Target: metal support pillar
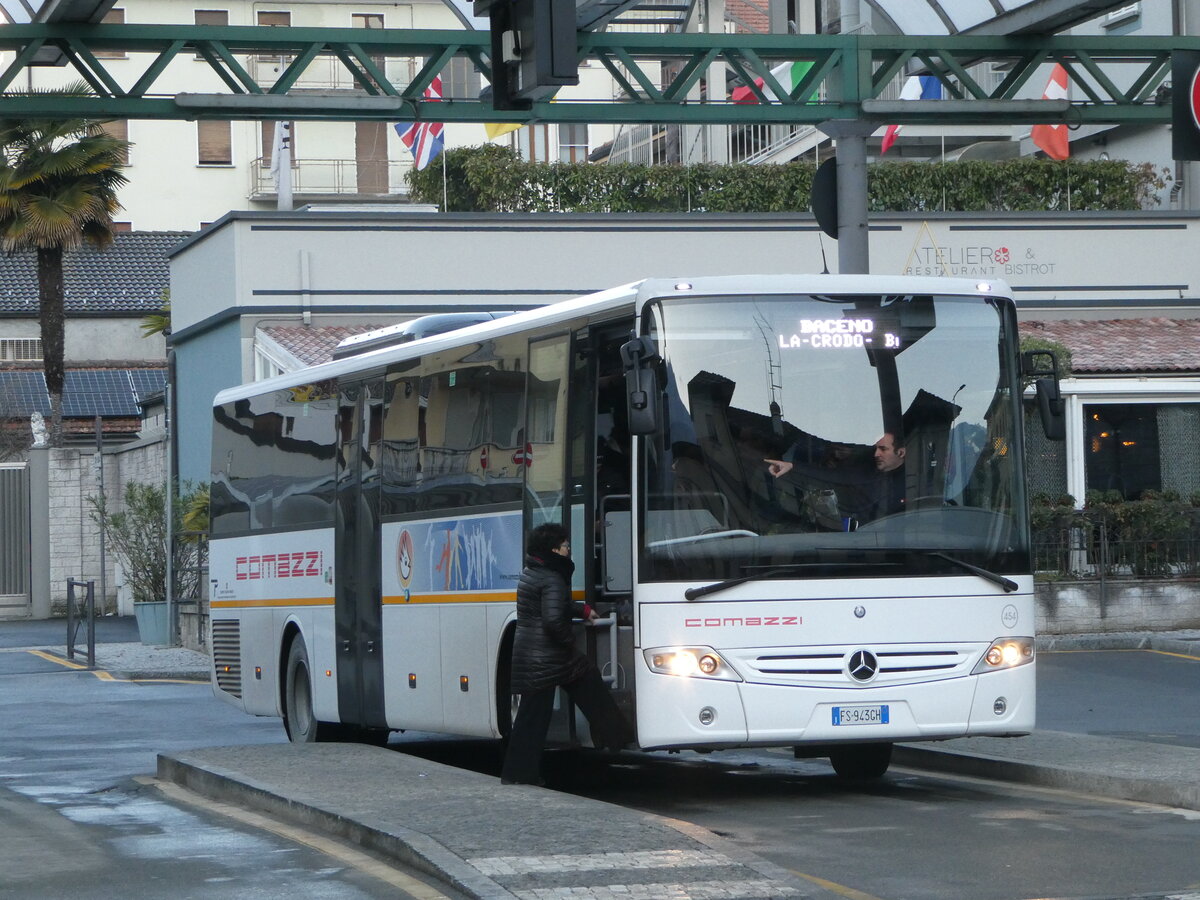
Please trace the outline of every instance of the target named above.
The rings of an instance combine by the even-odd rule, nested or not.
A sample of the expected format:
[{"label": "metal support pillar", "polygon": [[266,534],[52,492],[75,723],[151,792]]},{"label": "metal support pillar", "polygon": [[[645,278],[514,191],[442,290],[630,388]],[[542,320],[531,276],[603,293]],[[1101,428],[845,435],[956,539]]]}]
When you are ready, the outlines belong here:
[{"label": "metal support pillar", "polygon": [[838,122],[821,123],[820,129],[835,140],[837,165],[838,259],[838,271],[842,274],[866,274],[870,272],[868,222],[866,138],[879,126],[871,122]]}]

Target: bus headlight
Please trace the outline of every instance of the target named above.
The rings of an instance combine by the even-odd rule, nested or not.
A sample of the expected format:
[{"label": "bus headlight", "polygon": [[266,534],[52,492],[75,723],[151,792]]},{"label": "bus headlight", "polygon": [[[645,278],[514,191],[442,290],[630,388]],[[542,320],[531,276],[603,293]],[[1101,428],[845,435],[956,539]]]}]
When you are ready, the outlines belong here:
[{"label": "bus headlight", "polygon": [[1030,637],[1011,637],[994,640],[973,670],[972,674],[1003,670],[1033,662],[1034,658],[1034,640]]},{"label": "bus headlight", "polygon": [[652,672],[682,677],[708,678],[733,681],[742,681],[740,677],[728,663],[713,649],[706,647],[668,647],[644,650],[644,655],[648,666]]}]

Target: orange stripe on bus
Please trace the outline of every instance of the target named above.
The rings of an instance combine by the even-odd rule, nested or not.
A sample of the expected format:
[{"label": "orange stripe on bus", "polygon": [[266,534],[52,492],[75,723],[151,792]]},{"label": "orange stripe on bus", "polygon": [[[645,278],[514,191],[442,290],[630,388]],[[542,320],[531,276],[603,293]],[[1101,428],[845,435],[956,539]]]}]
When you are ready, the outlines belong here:
[{"label": "orange stripe on bus", "polygon": [[[428,594],[418,594],[410,595],[408,599],[401,595],[391,595],[383,597],[383,604],[388,605],[397,605],[480,602],[515,602],[516,594],[511,592],[446,593]],[[573,600],[584,600],[585,592],[581,590],[572,591]]]},{"label": "orange stripe on bus", "polygon": [[416,594],[410,595],[407,600],[403,595],[392,595],[383,597],[383,604],[388,605],[399,605],[449,603],[490,602],[515,602],[516,596],[515,591],[503,592]]},{"label": "orange stripe on bus", "polygon": [[289,598],[242,600],[214,600],[209,603],[212,608],[244,608],[267,607],[308,606],[325,606],[334,604],[334,597],[324,597],[320,598]]}]

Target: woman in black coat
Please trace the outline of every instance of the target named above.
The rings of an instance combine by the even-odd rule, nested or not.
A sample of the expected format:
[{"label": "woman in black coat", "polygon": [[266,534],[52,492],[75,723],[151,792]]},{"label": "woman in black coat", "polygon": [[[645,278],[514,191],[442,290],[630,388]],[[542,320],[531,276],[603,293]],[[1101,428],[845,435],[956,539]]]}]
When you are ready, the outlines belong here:
[{"label": "woman in black coat", "polygon": [[501,776],[502,784],[541,783],[540,766],[542,751],[552,715],[555,690],[561,685],[589,720],[595,745],[618,749],[627,743],[630,730],[597,669],[575,646],[571,617],[577,612],[587,622],[595,621],[596,614],[589,606],[572,602],[570,582],[574,570],[566,530],[549,522],[534,529],[528,539],[526,563],[517,585],[517,620],[511,670],[511,691],[521,696],[510,736]]}]

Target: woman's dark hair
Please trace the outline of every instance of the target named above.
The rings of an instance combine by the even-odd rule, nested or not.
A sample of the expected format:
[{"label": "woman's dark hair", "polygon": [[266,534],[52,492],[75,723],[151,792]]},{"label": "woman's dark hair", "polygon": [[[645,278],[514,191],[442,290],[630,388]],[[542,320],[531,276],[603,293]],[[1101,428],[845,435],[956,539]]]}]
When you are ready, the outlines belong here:
[{"label": "woman's dark hair", "polygon": [[527,552],[532,555],[544,559],[568,540],[568,533],[561,525],[554,523],[545,523],[533,529],[528,536]]}]

